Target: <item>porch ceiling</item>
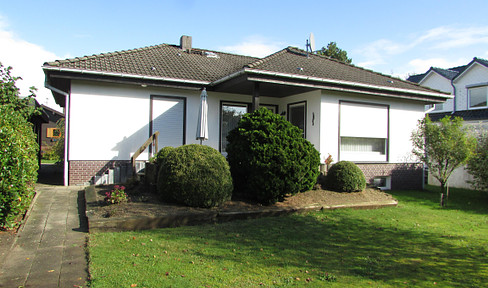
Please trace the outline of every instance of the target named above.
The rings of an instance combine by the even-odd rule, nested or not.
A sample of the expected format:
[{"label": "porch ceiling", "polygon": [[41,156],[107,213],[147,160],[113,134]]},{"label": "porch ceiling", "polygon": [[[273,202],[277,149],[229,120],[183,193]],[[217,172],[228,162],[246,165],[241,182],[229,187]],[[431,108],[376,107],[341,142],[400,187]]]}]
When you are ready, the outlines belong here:
[{"label": "porch ceiling", "polygon": [[259,83],[259,96],[275,97],[280,98],[316,90],[316,88],[309,87],[293,86],[288,83],[272,83],[278,81],[269,81],[263,78],[245,74],[208,88],[208,90],[225,93],[253,95],[254,91],[255,83]]}]

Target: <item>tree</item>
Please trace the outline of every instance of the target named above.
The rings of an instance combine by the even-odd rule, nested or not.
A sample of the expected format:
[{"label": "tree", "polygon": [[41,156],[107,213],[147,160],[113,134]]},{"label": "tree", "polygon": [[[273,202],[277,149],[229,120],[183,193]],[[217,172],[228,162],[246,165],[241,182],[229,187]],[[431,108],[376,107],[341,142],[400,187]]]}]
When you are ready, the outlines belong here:
[{"label": "tree", "polygon": [[453,119],[449,116],[444,117],[439,123],[432,122],[428,115],[424,119],[419,121],[417,130],[412,133],[411,139],[413,144],[413,148],[412,152],[429,168],[429,172],[440,182],[441,197],[443,198],[446,192],[446,185],[453,170],[462,165],[466,164],[472,155],[476,144],[476,139],[471,134],[470,136],[463,124],[462,118],[456,117]]},{"label": "tree", "polygon": [[483,132],[478,135],[478,140],[474,154],[468,162],[467,169],[469,174],[473,175],[473,181],[469,181],[475,188],[484,191],[488,191],[488,132]]},{"label": "tree", "polygon": [[0,61],[0,105],[7,105],[20,113],[24,118],[28,119],[35,114],[39,113],[34,105],[30,105],[35,97],[35,91],[38,90],[34,87],[30,87],[30,93],[27,97],[21,98],[20,95],[20,90],[16,86],[16,81],[22,79],[21,77],[15,77],[11,75],[12,66],[5,68]]},{"label": "tree", "polygon": [[318,54],[330,57],[331,58],[338,60],[345,63],[350,64],[352,63],[352,59],[347,57],[347,51],[343,50],[338,47],[336,42],[331,42],[326,46],[328,47],[322,47],[322,49],[316,52],[318,53]]}]

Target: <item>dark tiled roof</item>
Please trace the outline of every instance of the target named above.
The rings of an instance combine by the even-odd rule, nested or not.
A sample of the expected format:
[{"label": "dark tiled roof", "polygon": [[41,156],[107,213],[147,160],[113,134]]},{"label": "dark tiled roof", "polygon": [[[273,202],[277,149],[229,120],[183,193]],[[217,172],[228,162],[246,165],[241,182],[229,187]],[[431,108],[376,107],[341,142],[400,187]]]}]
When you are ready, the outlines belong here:
[{"label": "dark tiled roof", "polygon": [[428,73],[427,71],[426,73],[411,75],[407,78],[407,82],[408,81],[415,83],[419,83]]},{"label": "dark tiled roof", "polygon": [[430,118],[434,121],[437,121],[447,116],[455,117],[456,116],[463,118],[465,121],[469,121],[484,120],[488,119],[488,109],[478,109],[474,110],[463,110],[457,111],[454,113],[450,112],[434,113],[430,113],[428,114]]},{"label": "dark tiled roof", "polygon": [[389,89],[405,89],[430,93],[436,93],[437,91],[406,81],[341,62],[328,57],[315,54],[311,54],[307,57],[306,52],[297,48],[289,47],[264,58],[251,57],[219,52],[192,48],[191,53],[185,52],[175,45],[163,44],[136,49],[48,62],[44,64],[44,69],[49,70],[59,69],[63,71],[84,72],[113,76],[130,76],[199,81],[208,84],[240,71],[245,67],[249,70],[256,70],[337,81],[347,82],[347,86],[358,82],[364,85],[385,87]]},{"label": "dark tiled roof", "polygon": [[306,51],[301,50],[293,47],[289,47],[276,53],[248,65],[249,68],[254,69],[293,75],[310,77],[355,83],[401,89],[417,90],[427,92],[434,92],[433,90],[396,78],[341,62],[322,55],[312,54],[307,55]]},{"label": "dark tiled roof", "polygon": [[101,54],[45,63],[44,67],[52,67],[66,69],[82,70],[95,72],[121,74],[166,78],[191,80],[211,82],[226,76],[239,70],[245,65],[258,59],[258,58],[211,51],[198,49],[192,49],[190,53],[185,52],[175,45],[162,44],[137,49]]},{"label": "dark tiled roof", "polygon": [[459,66],[446,69],[444,69],[436,67],[432,67],[425,73],[408,76],[410,77],[406,80],[416,83],[420,83],[419,82],[424,79],[424,77],[428,75],[430,71],[434,71],[441,75],[442,76],[450,80],[454,79],[462,73],[475,62],[485,66],[488,67],[488,60],[487,60],[480,58],[475,57],[471,62],[466,65]]},{"label": "dark tiled roof", "polygon": [[439,68],[435,67],[434,67],[431,69],[437,72],[437,73],[450,80],[454,79],[459,73],[459,71],[452,70]]},{"label": "dark tiled roof", "polygon": [[482,65],[486,66],[487,68],[488,66],[488,60],[480,58],[475,57],[474,60]]}]

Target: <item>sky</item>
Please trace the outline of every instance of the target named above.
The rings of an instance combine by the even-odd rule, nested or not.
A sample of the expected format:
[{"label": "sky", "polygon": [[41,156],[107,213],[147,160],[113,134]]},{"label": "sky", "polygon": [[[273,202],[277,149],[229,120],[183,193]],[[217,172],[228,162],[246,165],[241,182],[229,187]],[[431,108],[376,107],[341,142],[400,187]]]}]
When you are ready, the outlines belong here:
[{"label": "sky", "polygon": [[475,57],[488,59],[488,0],[417,0],[401,1],[369,0],[316,1],[262,0],[231,1],[169,0],[152,1],[72,0],[20,0],[14,1],[0,0],[0,61],[5,67],[13,66],[12,75],[23,77],[16,83],[25,97],[30,86],[36,86],[37,102],[59,110],[49,90],[44,88],[44,75],[41,67],[44,62],[137,48],[165,43],[177,45],[182,34],[192,36],[193,47],[259,57],[264,57],[289,46],[305,49],[305,45],[310,33],[314,34],[316,50],[335,41],[340,49],[346,50],[354,65],[404,79],[409,75],[426,72],[430,67],[448,68],[467,64]]}]

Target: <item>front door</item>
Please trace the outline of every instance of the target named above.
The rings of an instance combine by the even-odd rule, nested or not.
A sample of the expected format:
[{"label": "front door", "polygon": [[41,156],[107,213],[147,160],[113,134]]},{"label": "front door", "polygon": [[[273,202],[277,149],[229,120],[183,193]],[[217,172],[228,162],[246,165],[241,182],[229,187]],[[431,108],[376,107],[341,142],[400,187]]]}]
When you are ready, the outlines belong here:
[{"label": "front door", "polygon": [[288,107],[288,121],[302,130],[302,134],[305,139],[306,137],[306,102],[300,102],[298,103],[289,104]]}]

